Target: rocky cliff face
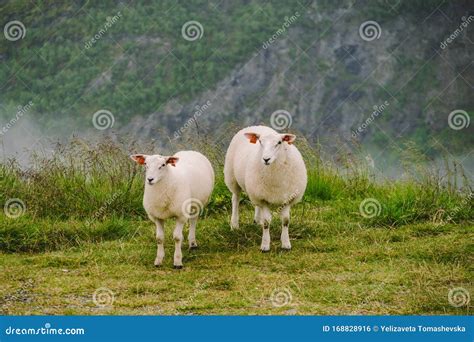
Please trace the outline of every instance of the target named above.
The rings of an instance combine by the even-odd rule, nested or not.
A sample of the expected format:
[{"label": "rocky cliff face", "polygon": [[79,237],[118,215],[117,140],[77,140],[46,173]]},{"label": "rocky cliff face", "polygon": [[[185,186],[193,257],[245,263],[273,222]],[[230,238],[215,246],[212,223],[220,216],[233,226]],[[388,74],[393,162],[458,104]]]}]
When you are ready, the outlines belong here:
[{"label": "rocky cliff face", "polygon": [[[195,134],[198,127],[201,132],[216,131],[230,122],[243,126],[258,123],[270,125],[271,114],[280,109],[291,114],[291,130],[301,131],[307,138],[337,148],[341,143],[359,142],[378,145],[382,148],[388,145],[396,146],[404,137],[422,141],[431,138],[442,140],[448,127],[448,114],[458,108],[472,115],[474,108],[473,88],[474,84],[474,14],[472,4],[466,1],[454,4],[445,4],[428,12],[395,13],[389,17],[365,16],[363,3],[356,6],[347,5],[342,10],[311,6],[298,15],[309,17],[316,24],[310,28],[299,25],[297,19],[282,30],[270,44],[263,42],[247,62],[237,66],[229,75],[224,75],[216,87],[202,92],[200,96],[185,104],[173,99],[157,111],[145,117],[135,117],[124,130],[142,136],[153,136],[164,130],[170,135],[177,138],[187,134]],[[360,29],[362,23],[371,20],[377,23],[372,26],[375,36],[364,36]],[[472,136],[474,124],[464,128],[459,135]],[[454,37],[450,43],[445,41],[449,36]]]}]

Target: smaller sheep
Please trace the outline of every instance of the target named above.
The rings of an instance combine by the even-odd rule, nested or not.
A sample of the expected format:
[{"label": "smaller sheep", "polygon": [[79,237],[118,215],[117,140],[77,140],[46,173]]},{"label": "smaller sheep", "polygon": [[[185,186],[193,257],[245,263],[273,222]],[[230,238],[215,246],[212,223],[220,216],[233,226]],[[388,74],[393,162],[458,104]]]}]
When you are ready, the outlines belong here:
[{"label": "smaller sheep", "polygon": [[261,248],[262,252],[270,251],[270,236],[269,229],[272,216],[270,208],[274,207],[280,215],[282,220],[281,245],[283,249],[290,250],[291,246],[288,232],[291,206],[299,202],[303,197],[307,183],[307,173],[304,161],[299,151],[293,144],[296,138],[294,134],[281,134],[266,126],[252,126],[241,130],[233,137],[226,154],[224,170],[225,182],[232,194],[232,209],[231,228],[239,228],[239,197],[241,190],[246,192],[255,208],[255,221],[261,225],[263,229]]},{"label": "smaller sheep", "polygon": [[136,154],[129,156],[135,161],[146,169],[143,205],[151,221],[155,222],[156,228],[157,254],[154,265],[158,267],[162,264],[164,256],[164,220],[171,218],[176,218],[176,224],[173,234],[175,243],[174,262],[174,268],[183,268],[181,247],[183,239],[183,227],[189,218],[190,224],[188,239],[190,249],[197,248],[195,233],[198,217],[203,208],[210,198],[214,185],[214,171],[211,164],[207,158],[199,152],[191,151],[181,151],[172,156]]}]

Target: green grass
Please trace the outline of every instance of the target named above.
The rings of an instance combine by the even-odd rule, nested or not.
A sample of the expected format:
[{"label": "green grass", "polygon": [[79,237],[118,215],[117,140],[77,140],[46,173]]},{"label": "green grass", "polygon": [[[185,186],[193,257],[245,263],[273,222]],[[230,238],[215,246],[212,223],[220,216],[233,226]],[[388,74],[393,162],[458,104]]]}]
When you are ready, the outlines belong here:
[{"label": "green grass", "polygon": [[[461,287],[473,291],[472,248],[473,230],[470,224],[437,226],[427,223],[403,226],[396,229],[383,229],[365,226],[356,221],[340,220],[336,222],[326,219],[331,208],[317,207],[307,208],[302,205],[296,208],[290,232],[294,249],[290,252],[279,251],[279,224],[275,221],[271,228],[273,241],[271,253],[262,254],[259,250],[260,229],[251,223],[252,213],[248,207],[242,217],[243,225],[239,231],[230,231],[227,214],[213,215],[202,220],[198,228],[199,249],[191,252],[184,249],[184,270],[172,269],[173,247],[171,229],[167,229],[165,265],[158,269],[152,265],[156,252],[151,222],[143,221],[112,221],[105,225],[97,223],[90,231],[82,232],[76,229],[77,222],[67,222],[57,225],[48,220],[33,221],[21,218],[24,230],[46,230],[44,242],[39,246],[34,238],[25,240],[22,246],[35,252],[2,254],[0,303],[3,314],[337,314],[471,314],[472,307],[455,308],[448,303],[447,296],[450,288]],[[102,308],[95,305],[92,300],[94,290],[105,286],[115,294],[113,305]],[[292,301],[282,307],[274,307],[271,301],[272,292],[278,289],[289,289]],[[99,240],[97,230],[104,236]],[[125,226],[129,233],[123,232]]]},{"label": "green grass", "polygon": [[[198,225],[197,234],[199,249],[195,251],[184,250],[184,270],[172,269],[173,242],[171,237],[173,222],[166,222],[165,263],[160,269],[153,266],[156,249],[153,224],[147,219],[142,206],[142,173],[128,158],[128,151],[153,151],[151,147],[115,143],[105,140],[96,145],[77,140],[58,148],[54,158],[37,156],[29,169],[21,169],[14,160],[2,164],[0,183],[2,204],[11,198],[20,198],[27,207],[22,216],[14,219],[0,213],[0,309],[3,314],[472,314],[472,304],[457,308],[449,304],[448,291],[459,286],[473,293],[474,233],[472,195],[469,183],[457,190],[449,181],[442,183],[427,170],[419,170],[416,177],[396,181],[374,182],[358,161],[343,162],[337,167],[322,161],[318,153],[301,141],[298,145],[308,165],[309,183],[303,202],[293,208],[290,232],[293,248],[289,253],[279,249],[280,220],[276,217],[271,225],[272,247],[270,254],[259,252],[261,229],[253,223],[253,211],[247,198],[242,199],[241,229],[232,231],[229,226],[230,197],[222,178],[222,151],[202,139],[193,147],[209,156],[216,168],[217,179],[213,196]],[[104,287],[114,292],[114,305],[99,307],[93,303],[93,292]],[[375,199],[380,205],[378,215],[368,218],[362,216],[359,207],[364,199]],[[281,290],[291,294],[291,300],[281,307],[273,306],[272,293]]]}]

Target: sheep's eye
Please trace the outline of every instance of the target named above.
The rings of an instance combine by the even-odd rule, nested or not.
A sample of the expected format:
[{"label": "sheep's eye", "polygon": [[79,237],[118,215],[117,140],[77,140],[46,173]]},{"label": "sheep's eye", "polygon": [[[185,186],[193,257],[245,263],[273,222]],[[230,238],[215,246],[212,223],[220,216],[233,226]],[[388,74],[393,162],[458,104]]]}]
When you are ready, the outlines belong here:
[{"label": "sheep's eye", "polygon": [[283,141],[279,141],[278,144],[281,144],[282,142]]},{"label": "sheep's eye", "polygon": [[162,168],[163,167],[167,164],[162,164]]}]

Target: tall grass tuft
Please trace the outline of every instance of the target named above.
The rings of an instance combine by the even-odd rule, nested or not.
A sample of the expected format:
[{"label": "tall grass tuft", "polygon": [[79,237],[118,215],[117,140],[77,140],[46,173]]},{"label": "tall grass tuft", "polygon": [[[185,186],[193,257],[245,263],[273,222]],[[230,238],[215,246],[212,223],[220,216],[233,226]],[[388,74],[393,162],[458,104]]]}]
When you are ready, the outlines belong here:
[{"label": "tall grass tuft", "polygon": [[[154,152],[153,146],[140,146],[135,142],[116,141],[109,138],[93,143],[76,138],[65,144],[57,144],[53,156],[36,153],[32,155],[31,164],[28,168],[21,168],[15,160],[8,160],[0,164],[0,199],[3,204],[10,198],[19,198],[27,205],[26,216],[34,218],[45,218],[57,220],[82,220],[88,224],[110,218],[142,219],[147,218],[142,207],[143,183],[143,170],[129,159],[129,153],[140,151]],[[448,174],[444,175],[414,162],[418,158],[413,150],[411,154],[412,160],[406,158],[407,172],[401,180],[375,181],[363,159],[347,152],[337,156],[337,162],[330,162],[321,158],[320,146],[312,147],[305,139],[299,139],[298,144],[308,167],[308,184],[304,199],[305,205],[322,206],[331,206],[339,210],[341,215],[351,214],[351,218],[369,226],[397,226],[419,221],[456,222],[473,219],[472,188],[459,166],[448,162]],[[206,216],[215,213],[230,212],[230,194],[225,185],[222,172],[226,145],[228,137],[217,140],[203,136],[193,140],[181,140],[174,143],[177,151],[184,146],[200,151],[209,157],[216,171],[216,184],[212,198],[206,210]],[[367,218],[360,214],[359,205],[365,198],[373,198],[381,204],[377,215]]]}]

